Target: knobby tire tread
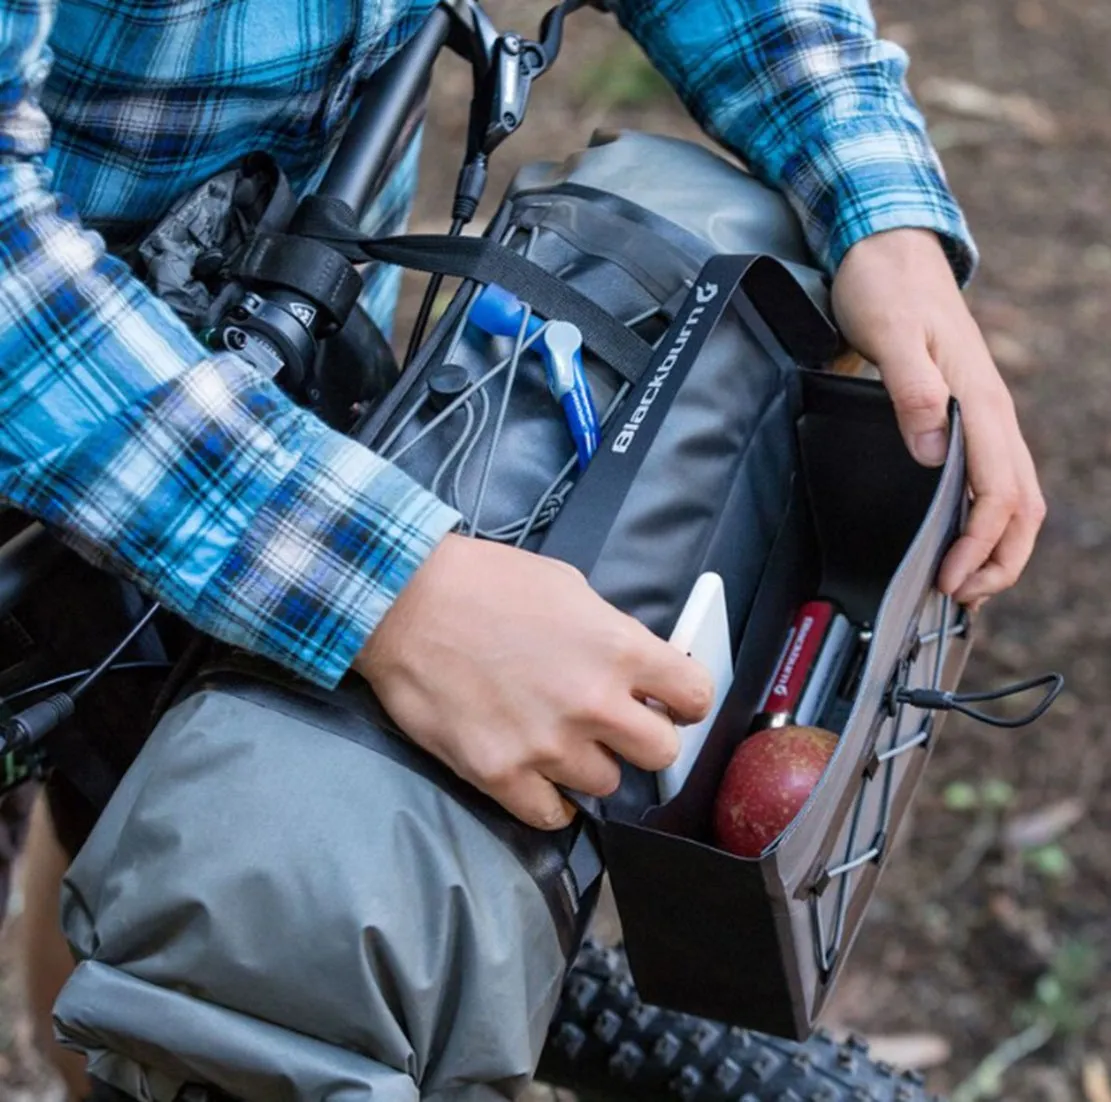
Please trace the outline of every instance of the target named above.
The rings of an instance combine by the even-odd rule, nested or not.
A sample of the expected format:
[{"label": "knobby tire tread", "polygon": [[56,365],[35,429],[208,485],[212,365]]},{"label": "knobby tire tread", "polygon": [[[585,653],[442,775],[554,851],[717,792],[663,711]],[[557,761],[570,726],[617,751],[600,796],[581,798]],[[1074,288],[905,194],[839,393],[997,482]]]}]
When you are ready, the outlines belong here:
[{"label": "knobby tire tread", "polygon": [[944,1102],[924,1089],[922,1076],[869,1059],[867,1043],[855,1036],[841,1044],[823,1030],[804,1043],[797,1043],[642,1004],[638,998],[622,951],[587,941],[569,972],[538,1071],[538,1079],[576,1092],[582,1102],[614,1102],[622,1098],[665,1102]]}]

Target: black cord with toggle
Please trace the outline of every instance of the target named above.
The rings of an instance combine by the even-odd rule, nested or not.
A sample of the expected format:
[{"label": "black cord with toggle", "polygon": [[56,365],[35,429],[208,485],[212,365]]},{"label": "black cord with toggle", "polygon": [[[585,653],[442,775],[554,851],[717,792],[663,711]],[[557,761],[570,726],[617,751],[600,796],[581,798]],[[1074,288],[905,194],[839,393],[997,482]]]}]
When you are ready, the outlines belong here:
[{"label": "black cord with toggle", "polygon": [[[955,711],[997,728],[1013,729],[1028,725],[1042,716],[1059,696],[1064,686],[1064,678],[1060,673],[1051,672],[993,690],[966,693],[948,692],[930,688],[917,688],[897,687],[892,694],[892,704],[904,704],[930,711]],[[969,705],[982,702],[1003,700],[1045,686],[1045,694],[1035,707],[1017,718],[995,716]]]}]

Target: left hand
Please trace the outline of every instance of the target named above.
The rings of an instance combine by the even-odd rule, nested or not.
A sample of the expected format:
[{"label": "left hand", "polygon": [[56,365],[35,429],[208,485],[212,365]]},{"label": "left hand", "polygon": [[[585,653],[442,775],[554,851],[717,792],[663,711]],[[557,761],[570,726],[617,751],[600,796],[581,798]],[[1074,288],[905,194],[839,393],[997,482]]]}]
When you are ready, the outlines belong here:
[{"label": "left hand", "polygon": [[926,230],[904,229],[878,234],[858,242],[845,256],[833,282],[833,310],[847,340],[878,369],[892,397],[903,436],[912,455],[926,467],[943,464],[947,446],[947,404],[950,394],[960,402],[966,445],[968,479],[974,501],[966,528],[946,557],[939,576],[939,588],[961,602],[974,605],[1014,584],[1028,561],[1046,509],[1031,455],[1023,438],[1012,399],[958,287],[936,234]]}]

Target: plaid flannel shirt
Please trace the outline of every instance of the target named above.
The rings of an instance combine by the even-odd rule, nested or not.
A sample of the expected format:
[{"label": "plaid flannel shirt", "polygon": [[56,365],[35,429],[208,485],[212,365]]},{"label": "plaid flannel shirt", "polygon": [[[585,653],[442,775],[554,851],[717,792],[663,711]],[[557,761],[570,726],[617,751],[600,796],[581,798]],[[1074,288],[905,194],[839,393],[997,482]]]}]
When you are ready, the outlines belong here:
[{"label": "plaid flannel shirt", "polygon": [[[458,518],[454,512],[381,458],[320,424],[240,359],[210,352],[82,226],[82,219],[148,224],[179,196],[252,148],[271,151],[297,186],[309,184],[340,134],[358,84],[394,52],[428,14],[432,0],[0,0],[0,499],[42,519],[81,553],[129,578],[204,631],[270,657],[322,685],[334,685],[403,585]],[[975,260],[967,231],[904,83],[905,55],[879,39],[866,4],[855,0],[613,0],[609,3],[707,130],[790,197],[817,255],[832,271],[851,244],[876,231],[905,226],[933,228],[942,237],[962,281]],[[415,175],[415,148],[405,157],[368,218],[367,229],[387,233],[404,223]],[[372,292],[379,321],[386,321],[396,294],[396,274],[380,273]]]}]

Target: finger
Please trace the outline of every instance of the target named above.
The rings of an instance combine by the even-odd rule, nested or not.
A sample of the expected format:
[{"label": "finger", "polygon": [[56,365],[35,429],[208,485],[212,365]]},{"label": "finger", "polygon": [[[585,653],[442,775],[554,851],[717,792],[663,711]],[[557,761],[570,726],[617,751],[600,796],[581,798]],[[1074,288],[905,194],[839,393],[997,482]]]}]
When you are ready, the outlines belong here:
[{"label": "finger", "polygon": [[977,497],[970,512],[965,529],[946,556],[938,576],[938,587],[943,593],[955,595],[974,573],[978,571],[991,557],[1008,526],[1014,511],[1013,498],[1010,492],[993,492]]},{"label": "finger", "polygon": [[633,677],[633,691],[638,698],[657,700],[677,723],[694,723],[704,718],[712,705],[714,697],[713,679],[704,665],[671,645],[662,642],[646,631],[649,642],[634,668]]},{"label": "finger", "polygon": [[558,830],[570,824],[577,811],[559,792],[550,780],[531,770],[523,770],[504,782],[485,786],[485,791],[514,816],[528,825],[543,830]]},{"label": "finger", "polygon": [[[1010,396],[996,374],[988,353],[984,350],[982,365],[999,381],[967,391],[962,397],[967,476],[975,500],[964,531],[947,556],[939,576],[939,586],[943,592],[955,593],[990,559],[1012,520],[1023,507],[1041,500],[1034,465],[1021,433]],[[1028,558],[1037,528],[1036,523],[1025,554]],[[974,344],[969,354],[975,361],[977,354]]]},{"label": "finger", "polygon": [[597,797],[608,797],[618,790],[621,780],[621,768],[614,756],[603,746],[597,743],[590,743],[579,746],[572,760],[565,759],[544,770],[544,774],[552,783]]},{"label": "finger", "polygon": [[1041,521],[1036,508],[1032,511],[1023,510],[1015,514],[987,562],[970,576],[956,591],[954,595],[959,602],[967,604],[977,604],[1015,584],[1031,556]]},{"label": "finger", "polygon": [[655,772],[672,764],[678,756],[681,738],[672,720],[660,710],[631,698],[613,707],[606,726],[599,734],[600,742],[629,762],[645,770]]},{"label": "finger", "polygon": [[893,402],[900,429],[909,451],[919,463],[930,468],[944,463],[948,448],[948,405],[950,391],[940,370],[930,355],[924,337],[889,343],[877,351],[877,366]]}]

